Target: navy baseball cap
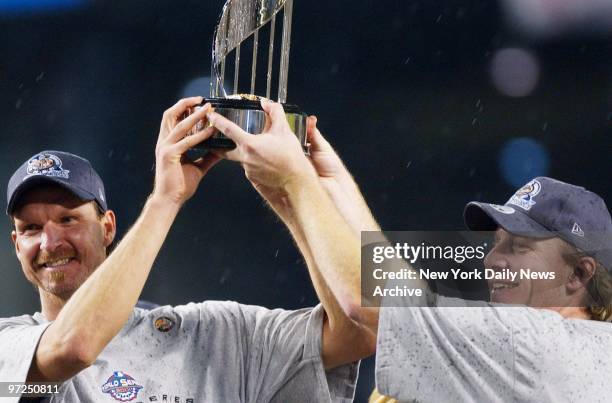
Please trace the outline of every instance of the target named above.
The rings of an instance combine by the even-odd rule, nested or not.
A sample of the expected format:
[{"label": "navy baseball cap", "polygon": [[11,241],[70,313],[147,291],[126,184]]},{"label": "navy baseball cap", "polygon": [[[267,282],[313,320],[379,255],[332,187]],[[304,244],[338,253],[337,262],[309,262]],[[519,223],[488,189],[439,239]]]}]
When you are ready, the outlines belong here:
[{"label": "navy baseball cap", "polygon": [[7,188],[7,215],[11,215],[18,206],[20,197],[30,189],[43,184],[56,184],[68,190],[83,201],[95,201],[102,211],[107,211],[107,205],[103,182],[88,160],[68,152],[47,150],[36,154],[23,163],[13,174],[9,181]]},{"label": "navy baseball cap", "polygon": [[536,177],[522,187],[503,205],[478,202],[471,202],[466,205],[464,212],[464,219],[468,229],[476,231],[494,231],[498,226],[515,235],[538,238],[560,237],[580,250],[596,258],[608,271],[612,271],[612,219],[604,200],[596,194],[584,188],[546,177]]}]

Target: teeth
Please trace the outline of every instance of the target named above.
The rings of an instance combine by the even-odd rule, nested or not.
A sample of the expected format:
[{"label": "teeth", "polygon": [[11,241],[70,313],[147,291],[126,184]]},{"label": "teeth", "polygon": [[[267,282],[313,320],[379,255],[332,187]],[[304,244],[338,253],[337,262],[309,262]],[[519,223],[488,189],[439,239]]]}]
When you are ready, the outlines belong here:
[{"label": "teeth", "polygon": [[499,283],[495,283],[492,287],[492,291],[509,288],[514,288],[518,286],[518,284]]},{"label": "teeth", "polygon": [[61,259],[54,261],[45,263],[45,267],[55,267],[64,265],[68,263],[73,259],[71,258],[63,258],[65,259]]}]

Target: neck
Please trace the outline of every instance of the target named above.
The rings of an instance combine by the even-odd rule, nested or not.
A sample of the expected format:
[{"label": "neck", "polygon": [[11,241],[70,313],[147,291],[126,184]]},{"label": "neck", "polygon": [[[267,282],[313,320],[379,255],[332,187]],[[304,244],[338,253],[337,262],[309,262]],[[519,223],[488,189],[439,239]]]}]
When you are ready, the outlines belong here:
[{"label": "neck", "polygon": [[590,320],[591,316],[587,309],[583,307],[556,307],[551,309],[557,311],[560,315],[567,319],[579,319]]},{"label": "neck", "polygon": [[49,321],[54,321],[63,307],[66,303],[69,297],[65,298],[52,294],[46,291],[39,288],[42,315]]}]

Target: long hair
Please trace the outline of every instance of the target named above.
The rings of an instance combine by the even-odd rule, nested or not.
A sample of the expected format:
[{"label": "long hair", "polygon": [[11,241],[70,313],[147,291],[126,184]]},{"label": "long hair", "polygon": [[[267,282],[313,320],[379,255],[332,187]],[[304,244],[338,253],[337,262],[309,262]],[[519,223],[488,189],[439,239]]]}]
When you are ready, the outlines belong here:
[{"label": "long hair", "polygon": [[[587,294],[585,304],[592,320],[608,322],[612,322],[612,277],[606,268],[596,260],[596,268],[591,279],[586,283]],[[577,267],[581,259],[590,255],[580,250],[566,242],[567,253],[563,254],[565,261],[573,267]]]}]

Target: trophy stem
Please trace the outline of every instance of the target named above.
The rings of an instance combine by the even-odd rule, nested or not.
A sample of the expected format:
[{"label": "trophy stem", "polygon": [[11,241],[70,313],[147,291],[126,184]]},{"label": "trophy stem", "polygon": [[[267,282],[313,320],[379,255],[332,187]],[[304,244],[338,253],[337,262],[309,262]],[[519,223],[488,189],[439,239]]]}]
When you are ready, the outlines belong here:
[{"label": "trophy stem", "polygon": [[282,103],[286,103],[287,93],[288,72],[289,62],[290,44],[291,36],[293,5],[293,0],[286,0],[284,8],[283,35],[282,38],[281,57],[279,77],[278,102]]},{"label": "trophy stem", "polygon": [[[232,18],[227,18],[222,28],[223,38],[223,55],[227,55],[229,51],[228,46],[229,48],[228,39],[228,34],[230,31]],[[225,56],[221,59],[220,68],[220,73],[219,78],[220,76],[219,89],[220,93],[225,97],[226,96],[225,85]],[[233,8],[230,8],[229,11],[232,15]]]},{"label": "trophy stem", "polygon": [[254,94],[255,92],[255,87],[257,63],[258,46],[259,38],[259,29],[257,29],[254,33],[253,51],[252,64],[251,79],[251,83],[250,94]]},{"label": "trophy stem", "polygon": [[268,55],[268,62],[267,81],[266,94],[266,98],[270,99],[271,89],[272,74],[272,70],[274,43],[275,32],[276,18],[276,14],[274,14],[271,19],[270,34],[269,50]]},{"label": "trophy stem", "polygon": [[216,73],[215,71],[214,58],[211,64],[211,73],[210,78],[211,76],[210,85],[210,98],[217,97],[218,92],[217,91],[218,83],[216,79]]},{"label": "trophy stem", "polygon": [[225,96],[224,84],[225,76],[225,60],[224,58],[221,62],[220,71],[221,69],[219,80],[219,87],[220,93],[224,95]]},{"label": "trophy stem", "polygon": [[240,45],[237,45],[237,46],[235,50],[235,58],[234,79],[234,89],[233,94],[238,94],[239,71],[240,63]]}]

